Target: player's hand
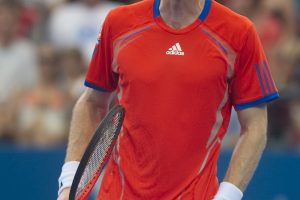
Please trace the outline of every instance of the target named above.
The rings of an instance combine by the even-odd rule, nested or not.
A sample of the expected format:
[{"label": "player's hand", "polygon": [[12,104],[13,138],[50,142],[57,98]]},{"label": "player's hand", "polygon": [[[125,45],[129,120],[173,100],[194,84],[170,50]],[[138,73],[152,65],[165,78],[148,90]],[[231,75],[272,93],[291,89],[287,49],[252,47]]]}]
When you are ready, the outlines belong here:
[{"label": "player's hand", "polygon": [[69,200],[70,188],[65,188],[58,197],[58,199],[56,200]]}]

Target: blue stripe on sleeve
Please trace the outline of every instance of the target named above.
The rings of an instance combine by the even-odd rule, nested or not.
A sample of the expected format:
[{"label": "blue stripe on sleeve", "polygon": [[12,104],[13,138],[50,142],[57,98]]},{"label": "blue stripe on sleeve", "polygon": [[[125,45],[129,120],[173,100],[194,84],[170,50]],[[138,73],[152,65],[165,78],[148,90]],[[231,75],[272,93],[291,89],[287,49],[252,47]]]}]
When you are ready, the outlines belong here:
[{"label": "blue stripe on sleeve", "polygon": [[87,81],[85,81],[84,84],[85,86],[96,90],[102,92],[111,92],[103,88],[91,83]]},{"label": "blue stripe on sleeve", "polygon": [[257,64],[254,66],[256,67],[256,71],[258,76],[261,88],[263,92],[264,96],[266,96],[266,92],[264,87],[262,77],[260,72],[259,65]]},{"label": "blue stripe on sleeve", "polygon": [[271,82],[272,92],[275,92],[276,90],[274,82],[272,77],[268,66],[266,61],[264,61],[264,65],[267,71],[269,79]]},{"label": "blue stripe on sleeve", "polygon": [[265,71],[264,67],[262,67],[262,71],[263,73],[264,79],[266,83],[268,91],[268,94],[271,94],[271,91],[268,79]]},{"label": "blue stripe on sleeve", "polygon": [[274,93],[270,95],[264,97],[254,101],[240,104],[235,105],[236,110],[241,110],[257,106],[274,100],[278,98],[279,98],[279,94],[277,93],[278,92]]}]

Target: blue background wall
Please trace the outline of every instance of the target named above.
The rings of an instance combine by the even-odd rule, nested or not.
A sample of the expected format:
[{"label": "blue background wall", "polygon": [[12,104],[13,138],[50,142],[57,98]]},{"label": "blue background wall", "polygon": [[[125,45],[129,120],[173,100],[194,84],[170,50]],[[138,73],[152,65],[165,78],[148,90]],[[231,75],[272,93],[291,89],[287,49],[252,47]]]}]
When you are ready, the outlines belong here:
[{"label": "blue background wall", "polygon": [[[19,147],[2,147],[0,149],[0,160],[1,164],[0,171],[0,187],[1,195],[0,199],[7,200],[55,200],[57,196],[57,178],[60,172],[61,167],[64,158],[65,148],[54,149],[50,150],[36,149],[23,149]],[[300,185],[298,179],[300,179],[300,155],[292,152],[266,152],[254,177],[245,194],[245,200],[300,200]],[[223,152],[219,161],[219,175],[222,179],[226,170],[230,157],[230,152]]]}]

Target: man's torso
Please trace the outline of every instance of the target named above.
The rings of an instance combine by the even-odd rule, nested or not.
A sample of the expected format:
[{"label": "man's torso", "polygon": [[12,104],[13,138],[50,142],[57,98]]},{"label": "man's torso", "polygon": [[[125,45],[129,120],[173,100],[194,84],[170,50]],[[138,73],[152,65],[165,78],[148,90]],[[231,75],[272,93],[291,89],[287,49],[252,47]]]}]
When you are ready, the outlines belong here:
[{"label": "man's torso", "polygon": [[216,164],[222,139],[228,126],[232,104],[229,93],[229,82],[233,75],[236,55],[240,49],[247,29],[250,23],[244,18],[237,15],[215,2],[207,0],[201,15],[193,24],[183,29],[175,30],[167,26],[161,18],[158,9],[159,1],[147,0],[140,3],[119,8],[111,12],[109,16],[110,22],[109,32],[111,40],[112,52],[112,69],[118,76],[118,102],[125,107],[126,115],[122,131],[114,150],[105,175],[100,194],[99,199],[161,199],[165,200],[174,199],[212,199],[218,187],[218,182],[216,176]]}]

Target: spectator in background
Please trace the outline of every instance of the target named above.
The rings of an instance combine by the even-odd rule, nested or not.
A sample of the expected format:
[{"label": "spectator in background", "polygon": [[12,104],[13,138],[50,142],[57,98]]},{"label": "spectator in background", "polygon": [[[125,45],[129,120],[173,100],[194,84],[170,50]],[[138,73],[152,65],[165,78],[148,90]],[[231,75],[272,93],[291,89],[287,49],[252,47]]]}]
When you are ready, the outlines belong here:
[{"label": "spectator in background", "polygon": [[31,39],[32,41],[33,42],[38,43],[42,43],[46,40],[48,39],[47,28],[47,23],[48,17],[50,10],[51,9],[47,7],[48,5],[44,2],[46,1],[28,0],[22,0],[24,6],[23,7],[20,14],[21,16],[21,34]]},{"label": "spectator in background", "polygon": [[17,0],[0,0],[0,109],[1,113],[0,118],[0,137],[11,137],[14,125],[14,119],[12,109],[15,106],[10,102],[15,98],[15,94],[20,90],[23,90],[33,85],[36,81],[36,62],[35,47],[26,39],[19,36],[20,25],[19,21],[21,5]]},{"label": "spectator in background", "polygon": [[60,6],[68,0],[41,0],[43,1],[39,0],[21,0],[25,3],[32,4],[42,4],[44,5],[51,10],[52,9],[56,8],[56,7]]},{"label": "spectator in background", "polygon": [[255,18],[254,17],[258,2],[258,0],[235,0],[237,1],[229,0],[220,0],[219,2],[225,5],[230,8],[234,11],[240,14],[248,17],[251,19]]},{"label": "spectator in background", "polygon": [[44,45],[39,48],[39,59],[38,57],[39,65],[38,69],[39,75],[39,81],[37,85],[29,91],[24,91],[20,98],[16,112],[18,117],[18,128],[17,141],[22,144],[28,144],[42,146],[48,146],[61,144],[65,141],[67,134],[67,128],[69,120],[67,115],[70,108],[69,103],[70,102],[69,98],[65,93],[62,87],[60,79],[60,68],[58,64],[58,53],[50,46]]},{"label": "spectator in background", "polygon": [[286,134],[288,139],[287,143],[290,148],[297,149],[299,152],[300,150],[300,90],[298,87],[297,95],[295,98],[291,99],[291,101],[289,105],[289,114],[290,114],[289,118],[291,121],[290,125],[287,130]]},{"label": "spectator in background", "polygon": [[84,84],[85,76],[85,71],[86,67],[85,64],[84,59],[79,49],[73,48],[74,49],[69,49],[62,52],[60,60],[60,66],[65,75],[65,85],[68,93],[74,103],[80,96],[84,90],[85,88],[83,82]]},{"label": "spectator in background", "polygon": [[259,33],[262,39],[262,42],[266,51],[274,78],[281,93],[281,99],[270,106],[269,112],[270,124],[269,128],[270,138],[269,143],[273,148],[278,147],[286,147],[299,146],[300,142],[299,141],[300,136],[299,131],[299,120],[296,119],[300,114],[298,107],[300,99],[299,86],[299,74],[297,74],[300,65],[299,61],[300,55],[300,42],[297,34],[296,9],[296,5],[294,0],[265,0],[260,3],[259,12],[256,22]]},{"label": "spectator in background", "polygon": [[[253,1],[252,0],[238,1],[222,0],[221,2],[236,11],[251,18],[256,25],[266,52],[273,75],[281,94],[280,100],[269,106],[269,116],[270,120],[269,127],[269,145],[273,148],[281,148],[294,147],[299,148],[300,144],[300,137],[299,120],[300,112],[299,108],[300,96],[299,88],[300,84],[299,68],[300,64],[300,48],[299,37],[297,34],[296,8],[297,8],[295,0],[275,0]],[[229,133],[226,138],[224,146],[230,147],[236,140],[236,130],[229,129]],[[230,126],[237,127],[237,119],[233,116]]]},{"label": "spectator in background", "polygon": [[294,0],[265,0],[261,2],[259,10],[259,14],[256,21],[257,27],[259,32],[270,63],[275,80],[279,89],[282,90],[293,85],[296,81],[294,75],[297,58],[299,55],[297,51],[299,44],[300,46],[299,39],[297,36],[296,23],[296,6]]},{"label": "spectator in background", "polygon": [[141,0],[129,0],[128,2],[129,4],[136,3],[140,1],[143,1]]},{"label": "spectator in background", "polygon": [[74,47],[78,47],[82,52],[87,62],[90,60],[99,31],[100,27],[109,11],[110,10],[119,5],[106,0],[81,0],[79,1],[65,4],[65,5],[57,8],[52,14],[49,25],[50,37],[52,42],[58,47],[66,48]]},{"label": "spectator in background", "polygon": [[18,33],[19,29],[19,16],[20,6],[17,1],[13,0],[0,0],[0,102],[7,102],[12,94],[16,91],[24,87],[28,87],[34,84],[36,79],[36,62],[35,47],[27,39],[19,37]]}]

